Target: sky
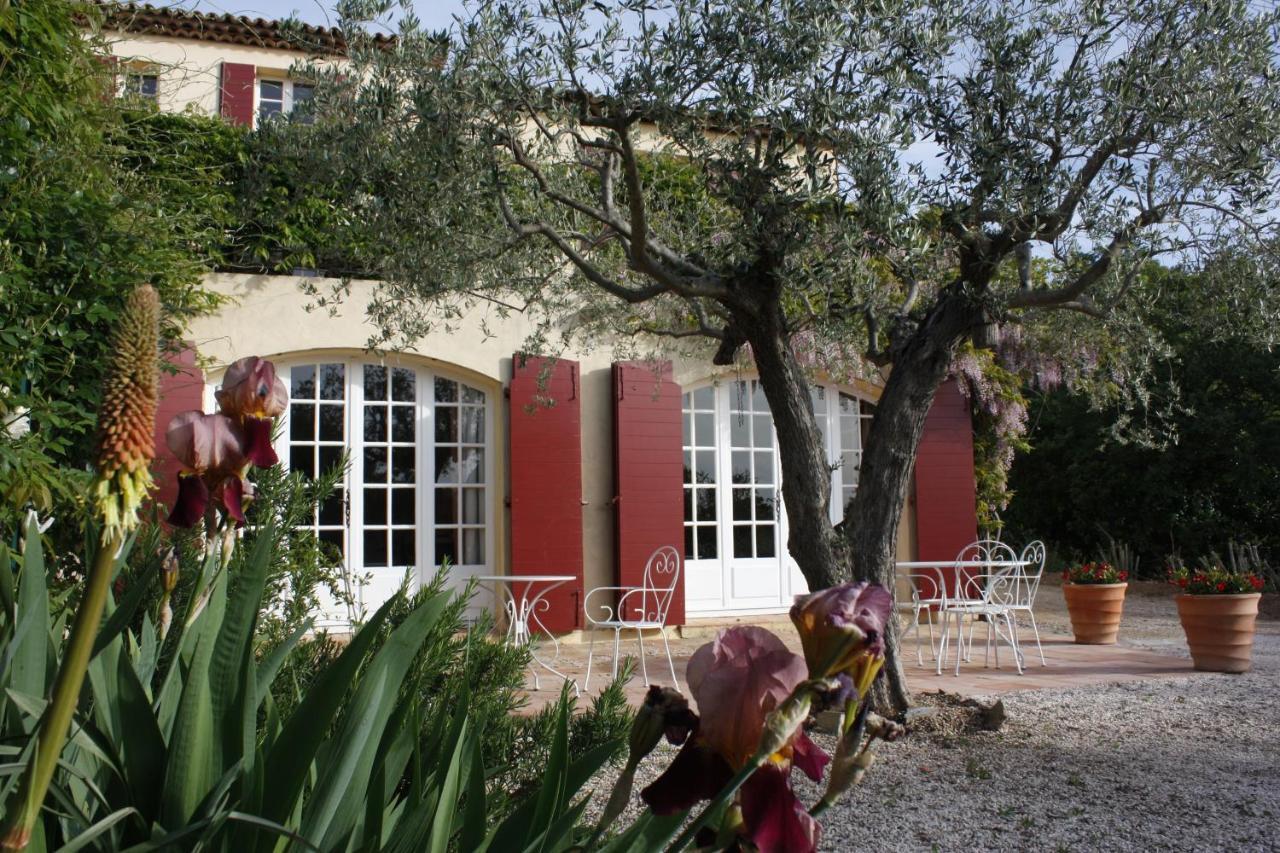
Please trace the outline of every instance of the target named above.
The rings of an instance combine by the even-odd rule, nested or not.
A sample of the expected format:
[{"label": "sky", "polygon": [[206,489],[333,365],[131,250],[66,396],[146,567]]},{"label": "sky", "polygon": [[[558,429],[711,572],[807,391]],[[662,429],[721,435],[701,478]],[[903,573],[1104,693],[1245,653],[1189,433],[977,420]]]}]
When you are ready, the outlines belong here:
[{"label": "sky", "polygon": [[[285,19],[295,13],[305,23],[320,25],[331,25],[334,21],[331,0],[183,0],[179,2],[167,2],[163,0],[152,0],[155,6],[179,6],[212,13],[230,13],[254,18]],[[449,25],[453,15],[462,11],[463,0],[413,0],[418,15],[428,29],[443,29]]]}]

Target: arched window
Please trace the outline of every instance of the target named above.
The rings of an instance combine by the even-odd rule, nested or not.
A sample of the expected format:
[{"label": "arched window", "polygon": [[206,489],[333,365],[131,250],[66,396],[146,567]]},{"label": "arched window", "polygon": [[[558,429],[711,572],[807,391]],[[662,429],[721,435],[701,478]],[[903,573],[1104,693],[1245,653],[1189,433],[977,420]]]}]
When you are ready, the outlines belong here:
[{"label": "arched window", "polygon": [[[686,605],[692,612],[713,613],[777,610],[788,605],[794,595],[805,591],[803,580],[785,552],[787,525],[779,486],[781,478],[776,435],[764,392],[757,380],[739,380],[692,389],[683,395],[685,553],[687,562]],[[872,405],[833,385],[813,386],[810,400],[832,467],[831,521],[837,523],[856,490],[863,440],[870,421]]]},{"label": "arched window", "polygon": [[315,511],[311,526],[320,538],[341,551],[350,574],[362,583],[358,598],[365,609],[372,610],[397,589],[407,570],[421,583],[445,560],[455,567],[455,583],[491,567],[492,418],[489,394],[458,379],[424,368],[398,366],[347,359],[321,359],[287,364],[281,368],[292,395],[281,439],[281,455],[290,469],[311,477],[338,464],[345,450],[351,462],[339,489]]}]

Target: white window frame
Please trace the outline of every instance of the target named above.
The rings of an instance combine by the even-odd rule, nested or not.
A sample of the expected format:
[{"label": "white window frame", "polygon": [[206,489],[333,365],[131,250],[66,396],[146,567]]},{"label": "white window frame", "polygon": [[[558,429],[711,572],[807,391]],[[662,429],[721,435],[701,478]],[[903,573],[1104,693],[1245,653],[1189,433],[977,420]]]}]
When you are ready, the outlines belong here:
[{"label": "white window frame", "polygon": [[[472,380],[446,370],[411,364],[318,354],[310,356],[275,360],[286,386],[290,387],[293,368],[338,364],[344,366],[344,443],[350,462],[342,484],[346,494],[344,566],[356,587],[357,606],[369,612],[381,603],[365,600],[364,590],[370,586],[359,582],[372,573],[401,578],[406,568],[414,568],[413,581],[418,587],[430,581],[439,567],[435,553],[435,448],[435,380],[439,378],[470,387],[484,394],[483,470],[480,484],[483,488],[483,563],[457,564],[450,568],[458,588],[471,576],[493,573],[498,563],[495,553],[498,525],[504,522],[496,507],[495,442],[496,393]],[[364,393],[363,370],[365,364],[387,368],[389,386],[393,368],[411,369],[415,376],[416,453],[415,484],[415,567],[397,566],[389,549],[386,567],[367,567],[364,558]],[[288,470],[291,444],[290,407],[282,418],[277,448],[282,465]],[[319,441],[318,429],[312,444]],[[462,545],[460,536],[458,548],[461,557]]]},{"label": "white window frame", "polygon": [[281,101],[281,111],[278,115],[286,117],[292,113],[295,106],[294,89],[296,84],[314,90],[314,84],[307,81],[296,81],[287,77],[267,74],[257,76],[255,80],[254,93],[254,124],[256,128],[263,119],[261,112],[263,83],[278,83],[282,86]]},{"label": "white window frame", "polygon": [[[158,71],[153,69],[133,68],[126,67],[123,73],[122,96],[137,98],[155,103],[159,103],[161,76]],[[142,81],[151,78],[155,80],[155,92],[148,94],[142,91],[140,86],[136,89],[131,86],[132,81]]]},{"label": "white window frame", "polygon": [[[697,451],[714,453],[716,520],[713,527],[701,527],[698,536],[714,528],[716,540],[716,557],[698,558],[697,554],[685,554],[690,576],[718,568],[718,598],[706,585],[686,599],[686,606],[701,616],[715,616],[784,612],[792,597],[808,588],[786,548],[789,535],[789,520],[781,496],[782,476],[779,444],[775,428],[771,430],[774,469],[772,473],[775,498],[775,557],[734,557],[733,485],[731,481],[733,462],[732,432],[737,382],[750,382],[755,378],[746,376],[689,385],[681,391],[690,398],[709,387],[713,393],[711,408],[695,411],[713,413],[714,448],[708,446],[682,396],[682,419],[694,427],[695,447],[687,443],[689,431],[683,430],[682,452],[692,452],[689,465],[697,472]],[[825,455],[832,467],[829,512],[833,525],[843,518],[845,488],[855,488],[861,462],[863,427],[872,414],[867,408],[875,403],[854,389],[830,383],[815,384],[825,394],[825,411],[816,413]],[[761,599],[751,604],[753,596],[737,587],[738,573],[763,570],[770,561],[776,561],[780,596],[772,601]],[[844,417],[854,419],[853,446],[848,449],[852,466],[841,465],[841,395],[856,403],[856,408]],[[691,487],[682,483],[682,505]],[[682,527],[686,532],[692,523],[682,517]],[[751,589],[749,577],[741,589]]]},{"label": "white window frame", "polygon": [[[862,456],[862,438],[865,425],[874,416],[867,406],[874,407],[875,403],[853,389],[829,383],[811,385],[815,392],[820,388],[826,396],[826,412],[816,415],[825,453],[831,467],[831,493],[829,503],[829,514],[833,525],[843,520],[845,502],[842,497],[846,487],[856,490]],[[690,410],[685,407],[684,397],[708,387],[713,388],[715,425],[718,439],[715,448],[717,507],[716,525],[732,524],[731,510],[731,486],[723,483],[724,469],[722,456],[732,453],[729,436],[729,421],[731,417],[733,385],[739,380],[730,381],[715,381],[699,383],[682,389],[682,419],[688,416]],[[841,429],[841,419],[840,400],[842,396],[856,402],[854,447],[843,448]],[[773,444],[774,452],[777,456],[776,489],[778,497],[779,521],[785,519],[785,508],[781,501],[781,474],[780,451],[775,430]],[[853,471],[843,464],[842,453],[851,453],[856,461]],[[717,559],[721,559],[724,542],[721,536]],[[682,442],[682,452],[689,452],[692,448]],[[705,452],[710,448],[698,444],[698,449]],[[752,381],[755,377],[744,377],[742,381]],[[777,546],[785,549],[785,540]]]}]

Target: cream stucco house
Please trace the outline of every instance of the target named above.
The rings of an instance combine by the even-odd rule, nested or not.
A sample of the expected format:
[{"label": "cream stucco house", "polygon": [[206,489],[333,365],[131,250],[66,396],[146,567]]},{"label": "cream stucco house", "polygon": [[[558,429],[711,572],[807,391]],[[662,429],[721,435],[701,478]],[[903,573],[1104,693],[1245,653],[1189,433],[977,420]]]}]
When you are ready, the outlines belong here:
[{"label": "cream stucco house", "polygon": [[[562,354],[551,370],[552,407],[531,406],[542,361],[518,355],[531,330],[518,315],[504,318],[478,310],[450,334],[423,339],[413,350],[375,356],[364,349],[371,332],[362,310],[373,283],[355,282],[341,313],[310,312],[299,279],[282,275],[214,273],[206,284],[229,299],[225,308],[189,329],[194,352],[184,375],[168,382],[162,416],[211,401],[225,365],[246,354],[269,356],[282,370],[292,396],[279,451],[287,466],[311,473],[349,452],[352,463],[342,491],[315,513],[315,531],[342,550],[364,607],[373,608],[399,585],[406,572],[420,581],[448,559],[456,579],[479,574],[570,574],[578,579],[553,595],[544,622],[563,633],[582,628],[582,593],[596,586],[636,582],[648,554],[664,543],[683,548],[686,568],[669,622],[782,613],[806,584],[786,553],[787,521],[777,489],[781,474],[768,407],[749,373],[714,371],[708,363],[680,360],[658,365],[616,362],[607,349]],[[105,38],[124,89],[155,100],[161,110],[197,109],[244,125],[292,108],[312,91],[288,72],[299,57],[274,22],[129,5],[108,7]],[[953,388],[944,388],[930,420],[917,466],[916,491],[901,528],[899,558],[948,558],[974,537],[972,446],[967,404]],[[873,382],[844,387],[815,376],[814,399],[834,468],[833,523],[856,487],[861,443],[878,390]],[[311,27],[306,36],[340,63],[344,45],[336,32]]]}]

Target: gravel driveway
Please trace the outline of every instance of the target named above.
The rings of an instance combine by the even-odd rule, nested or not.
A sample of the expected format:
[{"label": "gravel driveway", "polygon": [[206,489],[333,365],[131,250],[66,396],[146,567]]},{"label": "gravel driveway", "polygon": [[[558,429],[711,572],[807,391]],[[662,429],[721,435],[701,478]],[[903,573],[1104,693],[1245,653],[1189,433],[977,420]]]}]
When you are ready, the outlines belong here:
[{"label": "gravel driveway", "polygon": [[[1259,620],[1252,672],[1242,675],[1207,674],[1065,690],[1020,692],[1003,696],[1009,718],[1001,730],[946,737],[921,736],[881,747],[880,758],[861,789],[825,816],[822,850],[890,850],[1209,851],[1280,850],[1280,622]],[[1121,642],[1186,656],[1184,639],[1167,586],[1135,583],[1127,600]],[[1043,629],[1069,631],[1059,589],[1046,586],[1037,615]]]},{"label": "gravel driveway", "polygon": [[[1002,696],[1009,716],[1001,731],[940,735],[919,734],[879,748],[879,759],[862,786],[824,816],[821,849],[833,851],[1110,850],[1280,851],[1280,621],[1259,620],[1253,672],[1242,675],[1203,674],[1061,690],[1020,692]],[[1142,584],[1130,589],[1121,641],[1186,656],[1181,630],[1166,587]],[[1066,629],[1059,590],[1045,588],[1041,628]],[[640,776],[653,775],[667,764],[669,753],[660,751],[642,766]],[[821,791],[796,772],[802,799],[812,803]],[[830,751],[831,738],[815,737]]]}]

